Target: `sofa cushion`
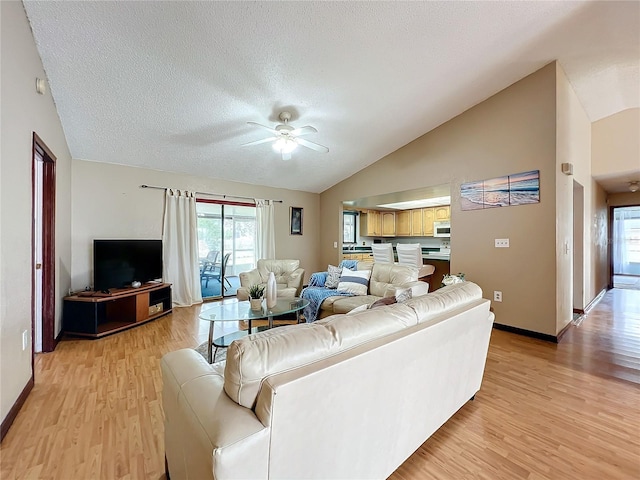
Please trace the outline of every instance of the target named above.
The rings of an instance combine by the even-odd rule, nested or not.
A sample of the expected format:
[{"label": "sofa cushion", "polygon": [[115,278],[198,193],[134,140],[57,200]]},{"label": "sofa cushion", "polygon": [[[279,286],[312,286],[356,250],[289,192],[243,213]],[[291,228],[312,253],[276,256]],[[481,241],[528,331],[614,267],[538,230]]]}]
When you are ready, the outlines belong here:
[{"label": "sofa cushion", "polygon": [[284,326],[246,336],[232,342],[228,348],[224,373],[224,389],[228,396],[243,407],[253,408],[262,381],[266,376],[300,366],[325,357],[337,350],[338,345],[332,333],[315,323]]},{"label": "sofa cushion", "polygon": [[380,297],[369,295],[361,295],[363,296],[341,297],[336,297],[332,304],[333,313],[338,314],[348,313],[348,312],[357,307],[363,305],[369,305],[374,302],[378,300]]},{"label": "sofa cushion", "polygon": [[344,269],[341,275],[337,290],[341,292],[348,293],[355,295],[367,295],[369,285],[369,281],[372,271],[370,270],[364,270],[352,271],[348,269]]},{"label": "sofa cushion", "polygon": [[410,299],[404,303],[415,311],[418,318],[418,322],[422,323],[450,310],[461,307],[471,302],[478,300],[482,297],[482,290],[477,284],[470,282],[464,282],[444,287],[431,293]]},{"label": "sofa cushion", "polygon": [[417,324],[417,317],[414,311],[402,303],[372,310],[366,310],[350,315],[345,314],[328,317],[315,322],[316,325],[325,327],[332,334],[339,346],[340,350],[361,344],[367,341],[387,335]]},{"label": "sofa cushion", "polygon": [[368,308],[370,309],[393,304],[398,303],[395,296],[390,296],[392,297],[384,297],[372,303]]},{"label": "sofa cushion", "polygon": [[327,288],[333,289],[338,287],[339,282],[342,271],[342,267],[337,267],[332,265],[328,265],[327,276],[324,285]]},{"label": "sofa cushion", "polygon": [[292,272],[299,268],[300,260],[286,259],[260,259],[257,263],[257,269],[265,283],[269,276],[269,273],[273,272],[277,283],[286,286],[288,285],[289,279]]},{"label": "sofa cushion", "polygon": [[384,298],[384,293],[387,287],[392,285],[396,286],[411,282],[418,281],[418,271],[416,267],[389,264],[375,263],[372,270],[369,288],[369,294]]}]

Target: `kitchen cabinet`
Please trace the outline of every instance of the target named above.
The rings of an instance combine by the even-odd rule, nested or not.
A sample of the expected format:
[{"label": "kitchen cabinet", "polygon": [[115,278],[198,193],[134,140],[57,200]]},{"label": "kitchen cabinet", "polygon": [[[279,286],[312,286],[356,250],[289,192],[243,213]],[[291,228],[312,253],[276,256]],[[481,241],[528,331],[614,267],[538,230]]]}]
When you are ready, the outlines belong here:
[{"label": "kitchen cabinet", "polygon": [[423,214],[422,209],[414,209],[410,210],[411,222],[411,236],[423,236]]},{"label": "kitchen cabinet", "polygon": [[372,254],[370,253],[352,253],[346,254],[347,253],[343,254],[343,259],[346,260],[369,261],[372,261]]},{"label": "kitchen cabinet", "polygon": [[446,221],[450,220],[450,206],[448,205],[446,206],[434,207],[434,214],[435,220],[433,221]]},{"label": "kitchen cabinet", "polygon": [[428,208],[422,208],[423,228],[423,236],[433,236],[434,232],[433,225],[435,217],[435,212],[433,206]]},{"label": "kitchen cabinet", "polygon": [[395,216],[395,212],[381,212],[382,224],[382,236],[394,237],[396,234]]},{"label": "kitchen cabinet", "polygon": [[360,236],[378,236],[382,235],[381,220],[381,212],[372,210],[369,210],[360,214]]},{"label": "kitchen cabinet", "polygon": [[395,232],[396,236],[412,236],[412,210],[404,210],[396,213],[396,221]]}]

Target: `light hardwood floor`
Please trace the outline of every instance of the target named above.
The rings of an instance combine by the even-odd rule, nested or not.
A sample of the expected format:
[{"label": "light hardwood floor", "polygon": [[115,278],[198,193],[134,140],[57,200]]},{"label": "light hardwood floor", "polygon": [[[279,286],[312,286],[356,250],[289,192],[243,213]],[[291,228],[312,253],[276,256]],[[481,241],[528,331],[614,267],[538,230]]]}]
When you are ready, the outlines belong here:
[{"label": "light hardwood floor", "polygon": [[[558,345],[494,329],[481,391],[423,445],[390,477],[394,480],[451,479],[640,479],[640,291],[614,289],[588,314],[579,327],[572,328]],[[98,340],[64,339],[53,353],[36,356],[35,386],[0,447],[0,475],[1,479],[163,479],[164,475],[163,422],[159,361],[163,353],[185,347],[194,347],[206,340],[208,325],[197,320],[198,307],[176,309],[173,314],[142,326]]]}]

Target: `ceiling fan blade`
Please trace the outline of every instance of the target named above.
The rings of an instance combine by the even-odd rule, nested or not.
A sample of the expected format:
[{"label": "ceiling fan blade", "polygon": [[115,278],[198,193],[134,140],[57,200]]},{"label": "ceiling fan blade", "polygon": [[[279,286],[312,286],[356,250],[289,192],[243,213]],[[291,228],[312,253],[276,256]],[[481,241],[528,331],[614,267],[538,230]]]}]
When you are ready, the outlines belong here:
[{"label": "ceiling fan blade", "polygon": [[250,142],[240,145],[242,146],[251,146],[269,142],[271,142],[277,139],[279,137],[271,137],[267,138]]},{"label": "ceiling fan blade", "polygon": [[284,161],[291,160],[291,153],[289,152],[284,152],[283,150],[282,155],[282,160]]},{"label": "ceiling fan blade", "polygon": [[296,138],[296,142],[301,145],[319,152],[325,153],[329,152],[329,148],[319,144],[300,138]]},{"label": "ceiling fan blade", "polygon": [[249,121],[248,124],[251,125],[259,127],[269,131],[270,133],[274,134],[278,134],[278,132],[274,129],[270,127],[254,122]]},{"label": "ceiling fan blade", "polygon": [[317,133],[317,129],[311,126],[304,126],[299,128],[293,130],[293,131],[289,133],[294,136],[306,135],[309,134],[313,133]]}]

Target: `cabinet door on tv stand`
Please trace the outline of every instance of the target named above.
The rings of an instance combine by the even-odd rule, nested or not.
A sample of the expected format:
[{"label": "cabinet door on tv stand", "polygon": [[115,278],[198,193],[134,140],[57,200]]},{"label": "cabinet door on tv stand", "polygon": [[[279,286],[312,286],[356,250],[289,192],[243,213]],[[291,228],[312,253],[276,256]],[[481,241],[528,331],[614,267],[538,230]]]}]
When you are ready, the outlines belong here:
[{"label": "cabinet door on tv stand", "polygon": [[64,301],[63,308],[63,331],[70,332],[92,334],[96,334],[98,330],[98,323],[104,319],[105,313],[105,305],[100,303],[86,302]]}]

